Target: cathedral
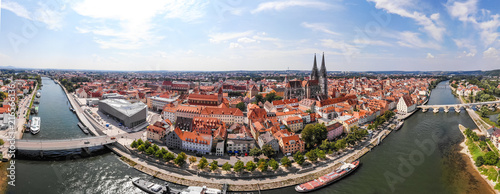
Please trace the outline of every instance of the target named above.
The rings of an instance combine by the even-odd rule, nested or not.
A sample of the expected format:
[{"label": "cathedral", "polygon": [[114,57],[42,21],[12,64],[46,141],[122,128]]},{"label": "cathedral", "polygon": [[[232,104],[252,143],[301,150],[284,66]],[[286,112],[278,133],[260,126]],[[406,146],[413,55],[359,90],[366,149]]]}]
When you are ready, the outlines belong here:
[{"label": "cathedral", "polygon": [[284,98],[287,99],[297,98],[297,99],[301,100],[305,98],[319,100],[327,98],[328,94],[328,88],[327,72],[325,63],[324,52],[322,56],[321,69],[318,71],[316,56],[315,54],[314,57],[313,68],[311,73],[310,78],[302,81],[298,80],[294,80],[290,81],[285,77],[285,91]]}]

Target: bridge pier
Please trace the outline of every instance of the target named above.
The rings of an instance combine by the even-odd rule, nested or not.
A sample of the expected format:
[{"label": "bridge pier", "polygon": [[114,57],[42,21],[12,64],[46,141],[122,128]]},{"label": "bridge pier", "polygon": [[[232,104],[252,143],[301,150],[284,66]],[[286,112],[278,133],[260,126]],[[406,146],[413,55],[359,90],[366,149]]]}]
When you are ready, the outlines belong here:
[{"label": "bridge pier", "polygon": [[433,108],[433,112],[436,113],[440,112],[439,111],[439,108]]},{"label": "bridge pier", "polygon": [[447,107],[445,107],[444,110],[445,113],[448,113],[449,112],[449,108]]},{"label": "bridge pier", "polygon": [[43,159],[43,150],[40,150],[40,155]]},{"label": "bridge pier", "polygon": [[428,111],[428,108],[422,108],[422,112],[424,112],[424,113]]},{"label": "bridge pier", "polygon": [[459,106],[455,107],[455,112],[460,113],[461,111]]}]

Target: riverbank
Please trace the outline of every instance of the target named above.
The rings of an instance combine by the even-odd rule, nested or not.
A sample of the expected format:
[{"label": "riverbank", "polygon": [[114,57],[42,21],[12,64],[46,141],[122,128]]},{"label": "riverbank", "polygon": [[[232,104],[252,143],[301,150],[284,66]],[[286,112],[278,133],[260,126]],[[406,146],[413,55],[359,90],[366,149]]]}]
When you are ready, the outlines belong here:
[{"label": "riverbank", "polygon": [[167,170],[142,159],[138,157],[127,153],[117,148],[112,148],[114,152],[121,156],[120,159],[132,167],[142,172],[166,181],[178,184],[192,186],[205,186],[213,188],[221,188],[224,183],[228,184],[228,191],[254,191],[257,187],[261,190],[268,190],[291,186],[303,183],[315,179],[340,167],[342,164],[336,161],[344,161],[348,163],[358,159],[367,153],[380,142],[377,140],[382,140],[390,134],[392,130],[383,130],[375,137],[369,140],[369,144],[354,152],[341,157],[323,167],[324,165],[320,166],[309,172],[303,174],[291,173],[285,176],[279,176],[267,178],[238,179],[234,179],[234,177],[225,179],[221,178],[207,178],[190,174],[182,175]]},{"label": "riverbank", "polygon": [[490,187],[492,193],[500,193],[499,191],[494,188],[496,184],[492,181],[488,180],[488,177],[484,175],[483,176],[476,165],[474,165],[475,162],[472,155],[469,150],[468,146],[466,145],[467,137],[464,133],[465,128],[464,126],[460,124],[459,127],[459,129],[464,137],[464,139],[462,143],[460,143],[461,148],[460,153],[464,155],[469,160],[466,160],[468,164],[467,166],[472,168],[475,169],[475,173],[478,173],[475,175],[479,175]]}]

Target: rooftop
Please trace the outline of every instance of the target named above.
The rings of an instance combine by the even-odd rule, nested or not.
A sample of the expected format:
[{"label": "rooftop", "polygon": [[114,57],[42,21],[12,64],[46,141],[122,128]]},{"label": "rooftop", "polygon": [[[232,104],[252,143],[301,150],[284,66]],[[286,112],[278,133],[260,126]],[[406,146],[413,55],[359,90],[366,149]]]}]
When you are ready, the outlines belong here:
[{"label": "rooftop", "polygon": [[133,104],[125,100],[121,99],[106,99],[99,102],[104,103],[112,107],[118,111],[130,117],[142,110],[146,108],[146,106],[145,104],[141,102],[133,103]]}]

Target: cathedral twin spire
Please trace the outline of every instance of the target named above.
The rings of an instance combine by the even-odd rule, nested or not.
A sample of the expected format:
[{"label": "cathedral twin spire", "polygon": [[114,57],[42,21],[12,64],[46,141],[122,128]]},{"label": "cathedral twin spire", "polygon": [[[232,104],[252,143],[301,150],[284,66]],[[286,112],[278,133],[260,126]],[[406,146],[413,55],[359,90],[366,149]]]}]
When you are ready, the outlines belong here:
[{"label": "cathedral twin spire", "polygon": [[314,56],[314,60],[313,67],[310,78],[312,80],[318,80],[319,84],[321,88],[321,93],[324,95],[328,95],[327,84],[327,72],[325,62],[324,54],[323,52],[322,59],[321,68],[319,72],[318,71],[316,59],[316,53]]}]

